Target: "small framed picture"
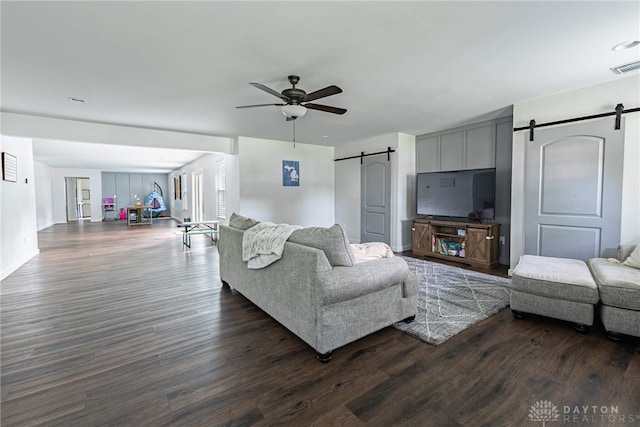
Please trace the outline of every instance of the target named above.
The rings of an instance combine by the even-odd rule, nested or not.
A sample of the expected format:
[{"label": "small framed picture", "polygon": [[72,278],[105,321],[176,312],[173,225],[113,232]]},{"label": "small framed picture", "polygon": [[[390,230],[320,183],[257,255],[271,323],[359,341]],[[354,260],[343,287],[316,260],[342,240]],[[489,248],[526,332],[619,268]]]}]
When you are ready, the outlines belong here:
[{"label": "small framed picture", "polygon": [[283,186],[300,186],[300,180],[299,161],[283,160],[282,170],[283,178]]},{"label": "small framed picture", "polygon": [[2,172],[3,180],[11,182],[17,182],[17,158],[14,156],[6,152],[2,152]]}]

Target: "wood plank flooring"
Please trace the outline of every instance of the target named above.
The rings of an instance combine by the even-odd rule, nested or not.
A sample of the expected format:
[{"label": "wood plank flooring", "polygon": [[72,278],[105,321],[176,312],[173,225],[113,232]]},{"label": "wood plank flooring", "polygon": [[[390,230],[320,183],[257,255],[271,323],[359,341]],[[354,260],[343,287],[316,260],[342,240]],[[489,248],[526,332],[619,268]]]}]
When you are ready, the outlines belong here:
[{"label": "wood plank flooring", "polygon": [[[588,335],[578,333],[565,323],[542,318],[513,319],[508,309],[465,331],[436,348],[389,327],[335,351],[333,361],[324,365],[315,360],[313,350],[236,292],[220,284],[217,249],[206,236],[193,238],[192,250],[184,250],[174,220],[160,220],[151,226],[127,228],[122,221],[55,225],[39,233],[41,253],[1,283],[1,426],[273,426],[541,426],[527,417],[532,404],[547,399],[557,406],[562,422],[547,425],[640,425],[640,341],[635,339],[620,344],[607,340],[599,323]],[[615,407],[626,422],[589,413],[596,421],[565,422],[563,408],[577,406]]]}]

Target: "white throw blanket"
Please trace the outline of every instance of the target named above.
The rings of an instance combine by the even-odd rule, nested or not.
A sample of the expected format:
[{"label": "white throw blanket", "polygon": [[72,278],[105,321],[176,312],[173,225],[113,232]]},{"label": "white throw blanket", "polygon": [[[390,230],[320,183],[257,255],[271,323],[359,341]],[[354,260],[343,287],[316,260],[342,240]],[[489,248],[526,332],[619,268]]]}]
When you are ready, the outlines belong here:
[{"label": "white throw blanket", "polygon": [[286,224],[276,224],[268,222],[261,222],[248,229],[244,232],[242,246],[243,252],[242,257],[243,261],[248,261],[248,269],[258,269],[266,267],[281,258],[284,248],[284,244],[293,231],[303,227]]},{"label": "white throw blanket", "polygon": [[355,244],[351,244],[352,251],[355,257],[355,264],[371,260],[385,258],[389,258],[394,256],[393,252],[387,244],[380,242],[367,242],[369,243]]}]

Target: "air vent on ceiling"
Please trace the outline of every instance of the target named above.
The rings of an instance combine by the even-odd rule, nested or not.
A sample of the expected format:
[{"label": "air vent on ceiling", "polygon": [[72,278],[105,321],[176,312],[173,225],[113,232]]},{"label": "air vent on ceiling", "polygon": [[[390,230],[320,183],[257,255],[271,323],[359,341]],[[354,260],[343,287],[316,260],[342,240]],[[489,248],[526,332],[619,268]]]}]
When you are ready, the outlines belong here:
[{"label": "air vent on ceiling", "polygon": [[635,71],[640,70],[640,60],[634,62],[618,66],[611,68],[612,71],[617,74],[623,74]]}]

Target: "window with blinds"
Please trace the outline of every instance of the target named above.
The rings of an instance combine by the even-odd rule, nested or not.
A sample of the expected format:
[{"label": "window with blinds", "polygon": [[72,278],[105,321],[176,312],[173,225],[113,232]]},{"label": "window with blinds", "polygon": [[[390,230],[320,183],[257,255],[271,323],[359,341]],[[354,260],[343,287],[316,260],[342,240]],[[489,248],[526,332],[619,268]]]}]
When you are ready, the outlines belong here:
[{"label": "window with blinds", "polygon": [[215,175],[216,177],[216,194],[217,200],[216,207],[216,214],[217,218],[221,218],[225,219],[227,210],[226,189],[225,159],[221,159],[216,161]]}]

